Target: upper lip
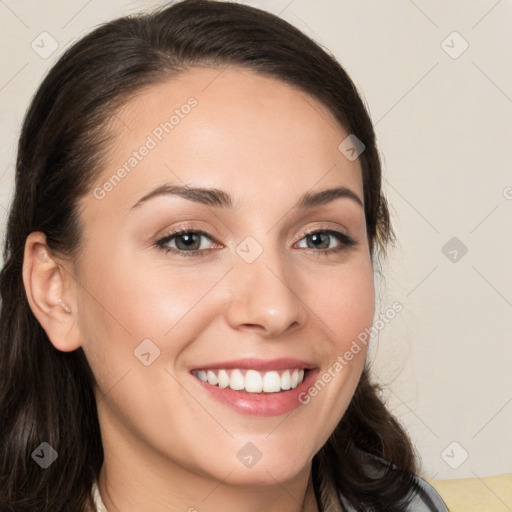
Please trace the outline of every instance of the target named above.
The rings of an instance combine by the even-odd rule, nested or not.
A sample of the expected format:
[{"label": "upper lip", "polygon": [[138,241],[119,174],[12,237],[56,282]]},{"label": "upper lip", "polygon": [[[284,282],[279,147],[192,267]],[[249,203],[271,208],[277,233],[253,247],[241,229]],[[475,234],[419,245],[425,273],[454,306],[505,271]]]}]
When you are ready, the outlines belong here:
[{"label": "upper lip", "polygon": [[313,369],[316,367],[313,363],[293,358],[280,358],[267,360],[252,358],[245,358],[243,359],[233,360],[211,363],[199,366],[193,368],[193,370],[234,369],[253,369],[259,371],[286,370],[287,369]]}]

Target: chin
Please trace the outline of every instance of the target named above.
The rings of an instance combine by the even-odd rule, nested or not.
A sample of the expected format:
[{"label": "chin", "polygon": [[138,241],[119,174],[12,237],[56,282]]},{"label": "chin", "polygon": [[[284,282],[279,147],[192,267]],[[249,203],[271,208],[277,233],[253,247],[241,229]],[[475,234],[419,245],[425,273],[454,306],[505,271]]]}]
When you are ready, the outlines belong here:
[{"label": "chin", "polygon": [[[275,486],[277,482],[284,483],[295,478],[300,472],[309,471],[312,456],[304,456],[277,448],[268,447],[264,452],[262,451],[260,459],[245,463],[241,462],[236,464],[234,469],[227,479],[230,484],[240,486]],[[227,471],[223,467],[223,474],[221,478],[225,478]]]}]

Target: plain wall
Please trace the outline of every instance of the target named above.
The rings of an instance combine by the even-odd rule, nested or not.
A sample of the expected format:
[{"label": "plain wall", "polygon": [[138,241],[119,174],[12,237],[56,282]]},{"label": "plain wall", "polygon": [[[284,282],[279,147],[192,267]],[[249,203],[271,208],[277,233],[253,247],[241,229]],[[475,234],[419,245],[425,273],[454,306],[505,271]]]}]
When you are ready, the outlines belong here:
[{"label": "plain wall", "polygon": [[[389,406],[408,430],[422,458],[425,477],[450,478],[483,476],[512,471],[512,171],[510,149],[512,142],[512,2],[503,0],[450,1],[374,0],[355,1],[317,0],[264,0],[245,2],[281,15],[330,50],[347,70],[365,99],[374,123],[384,166],[385,186],[398,242],[384,267],[385,281],[377,283],[382,295],[382,312],[397,300],[405,308],[380,331],[372,346],[373,375],[385,385]],[[15,148],[25,110],[45,72],[68,45],[103,21],[165,2],[77,0],[62,1],[8,0],[0,3],[1,53],[0,96],[1,111],[0,184],[0,228],[3,236],[14,180]],[[43,32],[48,32],[59,47],[45,59],[31,48],[37,44],[41,52],[50,50],[52,42]]]}]

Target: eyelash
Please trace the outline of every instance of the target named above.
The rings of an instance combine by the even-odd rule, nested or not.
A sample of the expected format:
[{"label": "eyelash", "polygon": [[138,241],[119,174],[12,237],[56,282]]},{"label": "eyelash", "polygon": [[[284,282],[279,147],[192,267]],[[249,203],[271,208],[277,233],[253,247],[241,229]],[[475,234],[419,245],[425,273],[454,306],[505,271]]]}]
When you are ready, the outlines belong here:
[{"label": "eyelash", "polygon": [[[211,235],[199,229],[185,228],[179,228],[170,232],[153,244],[155,246],[165,251],[166,255],[170,252],[178,255],[188,257],[205,256],[207,251],[216,249],[203,250],[199,249],[188,251],[180,250],[164,245],[180,235],[193,234],[203,236],[215,243],[218,243]],[[351,237],[342,232],[327,227],[325,228],[318,228],[305,232],[298,241],[299,242],[308,236],[320,233],[335,237],[341,243],[338,247],[327,249],[318,250],[310,248],[302,249],[312,253],[316,256],[325,256],[347,250],[356,245],[357,241]]]}]

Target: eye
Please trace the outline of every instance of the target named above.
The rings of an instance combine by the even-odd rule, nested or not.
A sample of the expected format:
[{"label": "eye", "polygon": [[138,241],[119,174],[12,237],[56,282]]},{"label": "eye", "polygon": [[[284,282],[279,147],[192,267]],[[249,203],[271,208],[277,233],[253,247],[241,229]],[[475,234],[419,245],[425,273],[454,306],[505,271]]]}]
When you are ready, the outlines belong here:
[{"label": "eye", "polygon": [[[203,256],[210,250],[222,248],[222,245],[217,243],[208,233],[200,230],[185,228],[178,228],[163,237],[153,244],[163,250],[182,256]],[[329,229],[318,229],[304,234],[303,238],[297,243],[297,247],[301,249],[305,249],[319,255],[321,254],[326,255],[338,252],[349,248],[356,244],[355,240],[340,231]]]},{"label": "eye", "polygon": [[161,248],[167,252],[171,252],[182,255],[187,256],[204,255],[204,251],[217,247],[211,247],[212,244],[216,245],[212,237],[206,233],[200,230],[185,229],[181,228],[170,233],[157,241],[155,245]]},{"label": "eye", "polygon": [[304,237],[299,241],[298,246],[299,248],[310,249],[316,252],[327,253],[337,252],[355,245],[355,240],[343,233],[339,231],[331,229],[321,229],[306,233]]}]

